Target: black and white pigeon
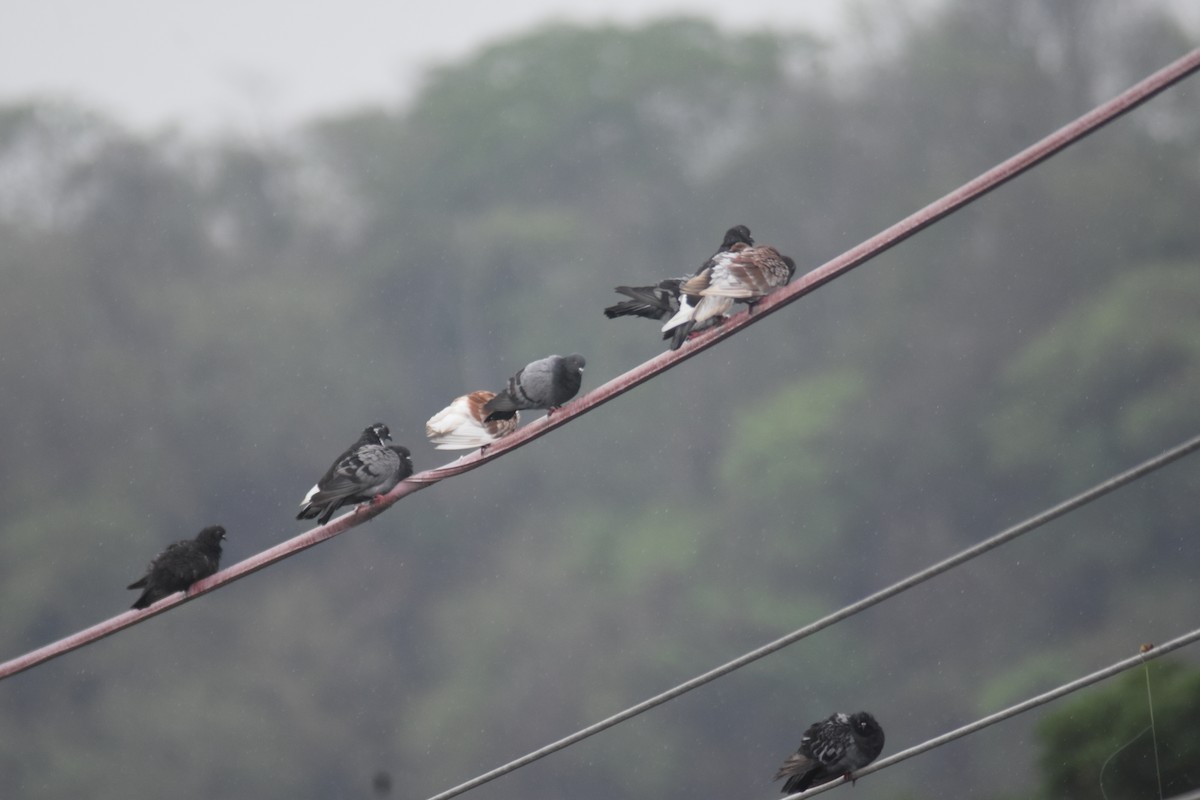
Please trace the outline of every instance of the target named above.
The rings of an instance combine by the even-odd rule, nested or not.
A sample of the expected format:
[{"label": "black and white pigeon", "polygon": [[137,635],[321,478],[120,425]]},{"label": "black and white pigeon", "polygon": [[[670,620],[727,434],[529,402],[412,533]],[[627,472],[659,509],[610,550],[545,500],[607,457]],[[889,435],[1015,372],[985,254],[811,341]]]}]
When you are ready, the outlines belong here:
[{"label": "black and white pigeon", "polygon": [[792,794],[849,774],[871,763],[882,751],[885,739],[883,730],[871,714],[864,711],[852,714],[836,713],[823,721],[812,724],[802,736],[799,750],[785,761],[778,771],[773,780],[789,776],[782,789],[783,794]]},{"label": "black and white pigeon", "polygon": [[[721,254],[727,252],[736,245],[752,246],[754,242],[749,229],[744,225],[737,225],[727,230],[719,248],[696,273],[678,278],[667,279],[655,285],[639,287],[619,286],[614,290],[630,299],[605,308],[604,313],[610,319],[622,316],[637,316],[658,320],[677,314],[681,304],[694,302],[685,296],[681,298],[681,285],[695,275],[711,267],[715,258]],[[684,330],[665,333],[663,339],[678,339],[680,344],[692,332],[694,324]],[[673,344],[672,349],[677,349],[679,344]]]},{"label": "black and white pigeon", "polygon": [[414,472],[409,450],[402,446],[384,444],[392,439],[388,427],[380,422],[366,428],[356,442],[336,459],[327,471],[302,500],[297,519],[310,519],[319,517],[318,524],[325,525],[341,506],[376,500]]},{"label": "black and white pigeon", "polygon": [[426,435],[440,450],[471,449],[486,446],[512,433],[517,429],[520,417],[517,411],[502,415],[490,421],[485,421],[484,405],[495,397],[495,393],[488,391],[475,391],[457,398],[448,406],[428,420],[425,427]]},{"label": "black and white pigeon", "polygon": [[675,278],[662,281],[655,285],[639,287],[617,286],[613,291],[631,298],[605,308],[604,313],[608,318],[613,319],[622,316],[635,316],[659,320],[676,311],[678,306],[679,287],[684,278]]},{"label": "black and white pigeon", "polygon": [[565,357],[554,355],[529,363],[509,379],[507,387],[486,403],[482,408],[487,414],[484,421],[488,422],[504,418],[519,410],[534,409],[545,409],[549,414],[575,396],[581,387],[582,375],[586,363],[583,355],[573,354]]},{"label": "black and white pigeon", "polygon": [[143,589],[142,594],[133,605],[133,609],[144,609],[175,592],[187,590],[194,583],[213,574],[218,570],[222,549],[221,544],[226,534],[225,529],[218,525],[204,528],[194,539],[179,541],[168,546],[151,561],[144,576],[128,586],[128,590]]},{"label": "black and white pigeon", "polygon": [[752,304],[789,282],[795,271],[795,263],[791,258],[780,254],[775,248],[763,245],[753,246],[737,243],[727,251],[716,254],[706,267],[681,285],[680,306],[678,311],[663,327],[664,335],[673,335],[671,349],[677,349],[682,343],[695,325],[724,318],[736,300]]}]

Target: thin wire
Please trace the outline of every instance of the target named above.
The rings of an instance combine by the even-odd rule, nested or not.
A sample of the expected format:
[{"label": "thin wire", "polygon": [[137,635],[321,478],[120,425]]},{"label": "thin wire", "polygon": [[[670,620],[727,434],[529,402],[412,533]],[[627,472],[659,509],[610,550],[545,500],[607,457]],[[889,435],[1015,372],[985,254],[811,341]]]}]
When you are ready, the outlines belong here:
[{"label": "thin wire", "polygon": [[[850,780],[856,780],[926,752],[1084,688],[1112,676],[1200,640],[1200,629],[1196,629],[1149,651],[1117,662],[1110,666],[961,727],[862,768],[850,776]],[[845,783],[836,780],[799,793],[785,796],[782,800],[797,800],[814,796]]]},{"label": "thin wire", "polygon": [[[1148,725],[1129,740],[1108,756],[1102,764],[1099,774],[1099,787],[1101,791],[1102,800],[1108,800],[1104,784],[1104,774],[1110,762],[1129,747],[1136,743],[1141,737],[1153,729]],[[1162,800],[1161,793],[1159,800]]]},{"label": "thin wire", "polygon": [[[1150,728],[1152,740],[1157,781],[1158,795],[1159,800],[1163,800],[1163,795],[1162,774],[1161,770],[1154,713],[1154,707],[1151,690],[1150,671],[1149,673],[1148,665],[1144,665],[1145,671],[1145,678],[1150,721]],[[1148,652],[1154,652],[1153,651],[1143,651],[1143,656]]]},{"label": "thin wire", "polygon": [[596,723],[434,796],[428,800],[447,800],[581,741],[706,684],[850,617],[1019,537],[1093,501],[1200,448],[1200,435],[1154,457],[1020,523],[810,624]]},{"label": "thin wire", "polygon": [[469,455],[441,468],[422,472],[403,481],[377,503],[364,506],[237,563],[142,611],[127,611],[74,634],[0,664],[0,680],[104,638],[253,573],[373,519],[402,498],[446,478],[465,473],[525,445],[726,339],[889,249],[923,229],[976,200],[1128,112],[1200,69],[1199,47],[1024,150],[864,242],[814,270],[758,303],[752,315],[746,312],[701,335],[682,348],[662,354],[613,379],[558,411],[530,424],[483,451]]}]

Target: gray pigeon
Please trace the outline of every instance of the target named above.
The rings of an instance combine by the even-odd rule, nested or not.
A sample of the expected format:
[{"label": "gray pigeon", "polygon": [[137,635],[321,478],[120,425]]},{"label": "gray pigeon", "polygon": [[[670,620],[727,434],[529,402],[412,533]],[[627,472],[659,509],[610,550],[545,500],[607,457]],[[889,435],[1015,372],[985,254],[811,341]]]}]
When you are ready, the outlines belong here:
[{"label": "gray pigeon", "polygon": [[319,516],[318,523],[322,525],[328,522],[336,510],[342,506],[372,500],[388,492],[402,480],[413,474],[413,466],[408,449],[402,446],[385,446],[391,437],[388,427],[382,423],[377,423],[365,429],[357,441],[336,459],[324,475],[303,499],[297,519],[311,519]]},{"label": "gray pigeon", "polygon": [[508,382],[508,386],[483,406],[483,411],[487,413],[486,422],[503,419],[519,410],[532,409],[545,409],[549,413],[574,397],[580,389],[585,363],[585,358],[577,353],[565,357],[554,355],[532,362],[516,373]]},{"label": "gray pigeon", "polygon": [[792,794],[849,774],[871,763],[882,751],[885,739],[884,732],[872,715],[865,711],[852,714],[836,713],[823,721],[812,724],[804,734],[798,751],[787,759],[775,775],[774,780],[789,776],[782,789],[783,794]]},{"label": "gray pigeon", "polygon": [[225,537],[226,530],[219,525],[204,528],[193,540],[183,540],[170,545],[153,559],[149,565],[145,576],[126,588],[145,590],[131,608],[144,609],[161,599],[179,591],[184,591],[197,581],[212,575],[217,571],[222,551],[221,542]]}]

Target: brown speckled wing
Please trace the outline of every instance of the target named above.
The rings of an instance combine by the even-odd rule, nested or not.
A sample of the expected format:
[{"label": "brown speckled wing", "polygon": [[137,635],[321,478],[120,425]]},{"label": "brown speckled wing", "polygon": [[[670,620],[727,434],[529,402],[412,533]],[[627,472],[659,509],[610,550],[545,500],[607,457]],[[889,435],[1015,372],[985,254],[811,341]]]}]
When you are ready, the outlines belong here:
[{"label": "brown speckled wing", "polygon": [[502,419],[495,419],[489,422],[484,421],[487,415],[482,407],[496,395],[490,391],[482,390],[470,393],[467,398],[471,416],[481,425],[494,440],[510,434],[516,430],[520,417],[519,412],[513,412],[512,418]]},{"label": "brown speckled wing", "polygon": [[701,291],[702,295],[728,297],[738,299],[750,299],[764,297],[774,289],[787,283],[791,271],[777,250],[768,246],[760,246],[730,253],[727,257],[719,258],[713,269],[709,286]]}]

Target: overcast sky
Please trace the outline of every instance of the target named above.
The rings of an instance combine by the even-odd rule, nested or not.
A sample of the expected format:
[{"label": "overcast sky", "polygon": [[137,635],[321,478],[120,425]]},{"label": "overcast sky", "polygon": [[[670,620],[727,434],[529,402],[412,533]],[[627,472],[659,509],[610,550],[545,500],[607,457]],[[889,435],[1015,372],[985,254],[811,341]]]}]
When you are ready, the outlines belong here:
[{"label": "overcast sky", "polygon": [[479,44],[553,19],[631,21],[679,13],[703,14],[731,28],[806,29],[827,33],[835,31],[850,0],[435,0],[431,2],[377,2],[355,0],[0,0],[5,12],[0,32],[0,103],[50,95],[78,99],[141,129],[178,122],[196,130],[274,129],[321,112],[405,97],[425,66],[461,56]]}]

